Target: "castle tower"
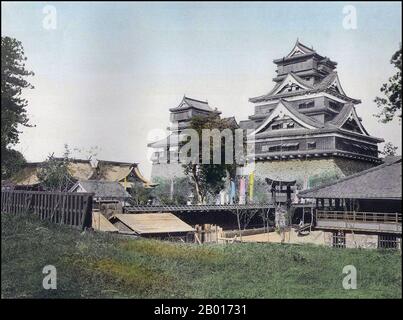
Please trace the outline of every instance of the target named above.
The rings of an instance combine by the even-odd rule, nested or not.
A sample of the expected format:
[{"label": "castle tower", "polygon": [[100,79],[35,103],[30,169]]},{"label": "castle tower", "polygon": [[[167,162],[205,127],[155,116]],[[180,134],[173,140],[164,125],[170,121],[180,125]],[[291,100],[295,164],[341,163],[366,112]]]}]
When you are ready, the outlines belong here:
[{"label": "castle tower", "polygon": [[314,50],[297,41],[288,55],[273,62],[277,65],[276,75],[273,79],[275,85],[269,93],[248,99],[254,106],[254,113],[248,120],[239,122],[240,127],[252,131],[255,150],[252,157],[255,161],[255,175],[262,178],[269,177],[281,180],[296,180],[301,188],[307,188],[363,170],[380,163],[377,144],[384,141],[372,136],[367,132],[356,112],[356,106],[362,101],[349,97],[342,87],[336,71],[337,63],[319,54]]},{"label": "castle tower", "polygon": [[152,168],[151,177],[152,181],[161,180],[172,180],[172,179],[184,177],[182,164],[179,163],[170,159],[171,154],[177,150],[181,135],[181,131],[189,127],[191,119],[195,116],[221,115],[221,111],[211,108],[207,101],[198,100],[184,96],[182,100],[177,107],[169,109],[170,111],[170,119],[171,125],[167,128],[170,132],[168,136],[161,140],[148,144],[148,146],[154,150],[151,158],[152,162]]}]

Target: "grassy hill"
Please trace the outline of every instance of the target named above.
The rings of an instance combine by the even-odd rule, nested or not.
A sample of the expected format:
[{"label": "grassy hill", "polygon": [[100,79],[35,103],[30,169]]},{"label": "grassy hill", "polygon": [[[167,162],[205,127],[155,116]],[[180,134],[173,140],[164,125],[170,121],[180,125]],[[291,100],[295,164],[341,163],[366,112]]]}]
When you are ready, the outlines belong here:
[{"label": "grassy hill", "polygon": [[[40,221],[32,216],[15,216],[2,214],[1,293],[3,298],[24,297],[44,298],[117,297],[150,298],[285,298],[401,298],[401,252],[327,248],[323,247],[271,244],[198,245],[173,243],[151,240],[130,240],[111,235],[89,232],[83,233],[65,226],[60,226]],[[343,290],[342,285],[342,270],[345,265],[354,265],[358,272],[358,290]],[[54,265],[57,269],[57,290],[43,290],[42,285],[42,270],[45,265]]]}]

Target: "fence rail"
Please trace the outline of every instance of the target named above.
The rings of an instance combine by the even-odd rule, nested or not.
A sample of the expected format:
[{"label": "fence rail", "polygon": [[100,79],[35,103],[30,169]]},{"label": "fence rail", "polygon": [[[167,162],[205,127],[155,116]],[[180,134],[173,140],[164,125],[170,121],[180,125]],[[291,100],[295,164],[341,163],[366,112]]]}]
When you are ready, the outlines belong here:
[{"label": "fence rail", "polygon": [[91,226],[92,222],[92,204],[93,194],[87,193],[53,192],[23,191],[13,190],[1,191],[1,213],[10,213],[14,214],[27,213],[33,213],[38,215],[41,219],[50,221],[55,223],[71,225],[84,229]]},{"label": "fence rail", "polygon": [[369,222],[380,223],[378,222],[387,223],[402,223],[402,213],[390,213],[368,212],[344,211],[328,211],[318,210],[316,215],[318,220],[339,220],[350,221],[365,222]]}]

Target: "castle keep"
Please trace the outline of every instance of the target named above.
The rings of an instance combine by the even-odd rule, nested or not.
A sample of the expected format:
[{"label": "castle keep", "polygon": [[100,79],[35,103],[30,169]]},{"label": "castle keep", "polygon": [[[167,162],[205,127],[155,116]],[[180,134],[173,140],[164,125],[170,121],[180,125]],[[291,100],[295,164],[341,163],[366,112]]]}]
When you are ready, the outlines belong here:
[{"label": "castle keep", "polygon": [[[311,187],[358,172],[380,163],[377,144],[384,140],[372,136],[367,132],[356,112],[356,106],[362,102],[347,95],[342,87],[336,71],[337,63],[297,41],[292,50],[284,57],[273,61],[277,67],[273,88],[269,93],[248,99],[254,106],[254,114],[239,123],[240,127],[248,130],[252,137],[250,143],[254,143],[254,152],[251,158],[255,163],[254,171],[257,179],[268,177],[281,180],[296,180],[299,190]],[[194,115],[218,113],[205,102],[184,97],[179,106],[171,110],[171,122],[175,123],[176,130],[171,132],[173,136],[189,125],[189,119]],[[159,162],[160,155],[176,147],[165,140],[149,144],[154,150],[152,178],[179,176],[183,174],[180,164],[169,165],[169,159],[163,164]]]}]

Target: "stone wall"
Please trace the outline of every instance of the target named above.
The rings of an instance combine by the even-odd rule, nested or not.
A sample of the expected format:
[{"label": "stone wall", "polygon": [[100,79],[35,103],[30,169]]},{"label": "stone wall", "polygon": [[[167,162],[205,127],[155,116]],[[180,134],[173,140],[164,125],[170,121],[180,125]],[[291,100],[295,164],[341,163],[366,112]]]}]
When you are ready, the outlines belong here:
[{"label": "stone wall", "polygon": [[333,232],[331,232],[325,231],[324,234],[324,241],[326,246],[328,246],[332,247],[333,245]]},{"label": "stone wall", "polygon": [[157,179],[156,178],[169,180],[177,178],[181,178],[185,177],[182,165],[177,163],[171,163],[167,164],[165,163],[161,163],[159,164],[154,164],[152,165],[151,176],[151,181],[155,181]]},{"label": "stone wall", "polygon": [[362,234],[350,233],[346,233],[346,247],[349,248],[359,248],[372,249],[376,249],[378,246],[378,235],[370,234]]},{"label": "stone wall", "polygon": [[323,158],[321,159],[295,159],[287,160],[265,161],[260,161],[256,162],[256,167],[255,176],[263,179],[267,177],[282,180],[296,180],[299,187],[304,186],[304,181],[307,180],[310,188],[332,180],[336,180],[341,178],[372,167],[372,163],[350,159],[334,158]]}]

